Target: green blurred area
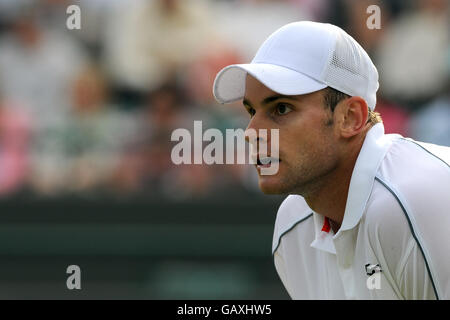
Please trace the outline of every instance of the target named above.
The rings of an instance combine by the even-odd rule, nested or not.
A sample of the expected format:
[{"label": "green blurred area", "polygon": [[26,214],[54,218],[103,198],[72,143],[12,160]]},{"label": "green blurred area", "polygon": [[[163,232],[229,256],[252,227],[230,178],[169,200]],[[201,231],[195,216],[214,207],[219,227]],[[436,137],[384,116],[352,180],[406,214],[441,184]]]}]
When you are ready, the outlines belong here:
[{"label": "green blurred area", "polygon": [[[185,202],[118,201],[102,199],[91,200],[69,199],[26,200],[14,199],[5,200],[0,203],[0,299],[284,299],[288,297],[276,273],[271,254],[271,243],[276,210],[281,198],[269,198],[253,203],[248,200]],[[69,265],[78,265],[81,269],[81,290],[68,290],[66,286],[67,277],[66,270]]]}]

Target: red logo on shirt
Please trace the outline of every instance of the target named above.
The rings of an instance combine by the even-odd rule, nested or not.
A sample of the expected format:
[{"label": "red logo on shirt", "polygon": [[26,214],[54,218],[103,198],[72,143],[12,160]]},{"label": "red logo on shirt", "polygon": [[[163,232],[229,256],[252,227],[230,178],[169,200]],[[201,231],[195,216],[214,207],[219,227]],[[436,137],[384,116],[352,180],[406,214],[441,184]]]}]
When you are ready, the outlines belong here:
[{"label": "red logo on shirt", "polygon": [[322,228],[322,232],[323,231],[327,233],[329,232],[331,228],[330,225],[329,219],[326,216],[324,219],[324,223]]}]

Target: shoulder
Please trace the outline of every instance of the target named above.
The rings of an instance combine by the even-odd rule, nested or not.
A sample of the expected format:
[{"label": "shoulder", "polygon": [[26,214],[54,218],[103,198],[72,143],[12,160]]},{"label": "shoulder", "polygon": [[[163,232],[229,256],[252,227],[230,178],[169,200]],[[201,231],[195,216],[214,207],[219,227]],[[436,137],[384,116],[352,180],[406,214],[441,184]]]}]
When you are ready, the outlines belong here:
[{"label": "shoulder", "polygon": [[279,242],[283,236],[285,234],[294,228],[294,227],[312,217],[312,211],[307,204],[303,197],[296,195],[289,195],[282,203],[279,208],[277,214],[274,231],[272,247],[272,252],[275,252],[278,246]]},{"label": "shoulder", "polygon": [[416,141],[408,138],[396,138],[393,142],[382,162],[377,173],[391,180],[413,182],[410,186],[416,185],[422,181],[430,181],[438,178],[438,181],[435,180],[434,186],[440,181],[446,182],[450,182],[450,147],[443,146]]},{"label": "shoulder", "polygon": [[379,183],[386,194],[391,194],[404,211],[413,218],[420,216],[426,215],[428,219],[438,219],[448,211],[450,207],[450,199],[449,195],[450,185],[450,148],[448,147],[419,142],[411,139],[400,138],[395,140],[382,162],[375,177],[375,181]]},{"label": "shoulder", "polygon": [[402,142],[406,144],[415,145],[417,150],[418,147],[420,151],[424,151],[428,156],[430,158],[434,159],[434,161],[439,160],[443,166],[443,167],[450,168],[450,147],[417,141],[409,138],[402,138]]}]

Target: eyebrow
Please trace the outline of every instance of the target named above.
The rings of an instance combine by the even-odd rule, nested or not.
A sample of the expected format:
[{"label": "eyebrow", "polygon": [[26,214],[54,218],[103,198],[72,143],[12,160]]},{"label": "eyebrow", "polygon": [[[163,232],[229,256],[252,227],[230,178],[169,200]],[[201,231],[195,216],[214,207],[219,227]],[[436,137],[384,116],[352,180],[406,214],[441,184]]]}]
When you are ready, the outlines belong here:
[{"label": "eyebrow", "polygon": [[[291,100],[298,101],[298,100],[296,96],[292,96],[286,95],[276,94],[265,98],[262,102],[263,105],[266,105],[277,100],[282,99],[286,99]],[[243,100],[243,104],[251,107],[251,104],[249,100],[244,98]]]}]

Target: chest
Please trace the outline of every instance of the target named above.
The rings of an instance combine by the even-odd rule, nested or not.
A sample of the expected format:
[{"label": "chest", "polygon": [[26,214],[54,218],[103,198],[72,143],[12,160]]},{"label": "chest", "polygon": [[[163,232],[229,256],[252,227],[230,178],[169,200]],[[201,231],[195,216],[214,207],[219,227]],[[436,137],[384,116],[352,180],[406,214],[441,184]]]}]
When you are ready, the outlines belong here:
[{"label": "chest", "polygon": [[310,246],[314,236],[312,229],[293,232],[286,235],[281,247],[290,293],[293,299],[399,299],[398,290],[393,282],[391,273],[384,261],[379,261],[367,238],[362,233],[349,234],[335,242],[336,254],[326,252]]}]

